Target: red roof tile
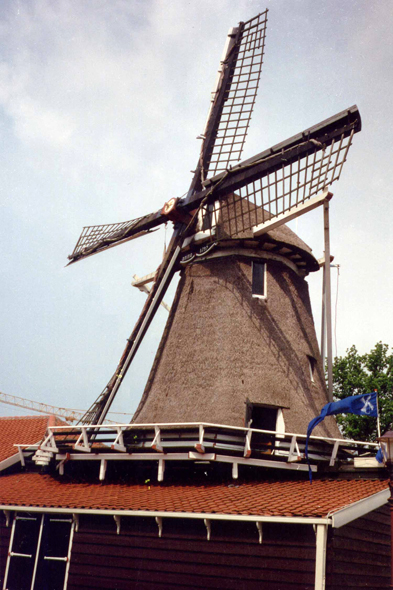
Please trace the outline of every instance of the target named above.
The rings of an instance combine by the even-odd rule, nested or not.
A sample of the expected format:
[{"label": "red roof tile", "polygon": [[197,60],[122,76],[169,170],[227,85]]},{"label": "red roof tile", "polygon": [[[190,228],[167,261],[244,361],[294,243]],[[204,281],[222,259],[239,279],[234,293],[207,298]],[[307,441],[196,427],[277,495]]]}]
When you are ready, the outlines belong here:
[{"label": "red roof tile", "polygon": [[2,417],[0,417],[0,462],[16,454],[17,450],[14,444],[34,444],[40,441],[43,437],[48,426],[62,425],[66,424],[53,416],[44,415],[42,416]]},{"label": "red roof tile", "polygon": [[330,513],[388,488],[388,481],[367,479],[363,480],[315,480],[312,485],[307,481],[274,481],[270,480],[237,484],[186,485],[162,484],[136,485],[101,483],[78,483],[67,478],[56,479],[49,475],[41,475],[37,473],[20,473],[8,475],[3,475],[0,479],[0,506],[28,506],[53,508],[114,510],[178,512],[191,513],[210,513],[230,515],[325,517]]}]

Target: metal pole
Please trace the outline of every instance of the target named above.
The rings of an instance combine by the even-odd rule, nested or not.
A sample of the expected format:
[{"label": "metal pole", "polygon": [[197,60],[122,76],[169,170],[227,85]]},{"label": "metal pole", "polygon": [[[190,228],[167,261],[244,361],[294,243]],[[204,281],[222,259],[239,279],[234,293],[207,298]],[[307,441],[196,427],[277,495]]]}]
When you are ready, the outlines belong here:
[{"label": "metal pole", "polygon": [[329,201],[332,195],[330,192],[328,197],[324,202],[323,208],[324,214],[324,252],[325,262],[324,267],[325,273],[325,288],[326,310],[326,323],[327,345],[328,382],[328,398],[331,403],[333,400],[333,386],[332,363],[332,332],[331,309],[331,285],[330,262],[330,245],[329,222]]},{"label": "metal pole", "polygon": [[378,396],[378,392],[379,391],[375,390],[377,393],[376,397],[377,403],[377,430],[378,438],[382,437],[381,436],[380,421],[379,409]]},{"label": "metal pole", "polygon": [[323,366],[323,370],[325,367],[325,328],[326,320],[325,305],[326,297],[325,290],[326,292],[325,269],[325,262],[322,268],[323,273],[322,284],[322,301],[321,324],[321,333],[320,348]]},{"label": "metal pole", "polygon": [[390,511],[391,534],[391,542],[390,546],[391,558],[391,579],[390,586],[393,590],[393,470],[392,465],[388,465],[389,471],[389,479],[390,497],[388,500]]}]

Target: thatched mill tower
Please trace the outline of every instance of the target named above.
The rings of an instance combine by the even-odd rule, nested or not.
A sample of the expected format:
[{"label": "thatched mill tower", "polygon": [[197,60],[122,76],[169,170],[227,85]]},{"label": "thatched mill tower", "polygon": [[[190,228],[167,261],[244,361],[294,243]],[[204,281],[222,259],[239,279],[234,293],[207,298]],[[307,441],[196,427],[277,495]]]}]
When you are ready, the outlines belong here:
[{"label": "thatched mill tower", "polygon": [[[321,358],[315,332],[306,278],[307,273],[318,270],[319,266],[310,249],[297,235],[284,225],[255,239],[251,231],[239,227],[235,235],[228,231],[228,219],[233,218],[232,212],[240,202],[231,196],[221,211],[214,236],[218,238],[216,246],[201,256],[196,256],[184,265],[172,309],[141,401],[134,417],[136,423],[191,422],[209,422],[239,426],[247,425],[251,419],[254,428],[304,433],[309,422],[328,401]],[[333,422],[324,426],[320,432],[332,436],[338,436],[337,426]],[[262,213],[254,208],[252,214],[260,219]]]}]

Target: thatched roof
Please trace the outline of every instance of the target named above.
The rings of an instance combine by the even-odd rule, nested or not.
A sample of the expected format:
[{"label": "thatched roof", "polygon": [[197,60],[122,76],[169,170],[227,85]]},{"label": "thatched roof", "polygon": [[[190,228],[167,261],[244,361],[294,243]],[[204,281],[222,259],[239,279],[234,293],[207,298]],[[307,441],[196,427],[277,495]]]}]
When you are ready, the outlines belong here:
[{"label": "thatched roof", "polygon": [[310,247],[306,244],[286,225],[282,225],[257,237],[253,235],[252,227],[267,221],[272,218],[272,213],[257,206],[236,194],[226,195],[225,200],[221,200],[219,206],[213,214],[213,225],[216,225],[216,232],[210,237],[221,244],[241,242],[245,245],[253,242],[253,247],[268,251],[273,251],[283,255],[294,262],[305,274],[319,270],[319,264],[313,255]]},{"label": "thatched roof", "polygon": [[[258,225],[273,218],[273,213],[261,207],[255,205],[247,199],[237,194],[230,194],[220,201],[220,208],[214,219],[216,221],[220,231],[220,237],[245,238],[253,238],[253,233],[251,227]],[[277,228],[268,232],[269,236],[273,239],[278,241],[285,242],[289,245],[293,245],[310,253],[312,249],[306,244],[291,230],[286,225],[282,225]]]}]

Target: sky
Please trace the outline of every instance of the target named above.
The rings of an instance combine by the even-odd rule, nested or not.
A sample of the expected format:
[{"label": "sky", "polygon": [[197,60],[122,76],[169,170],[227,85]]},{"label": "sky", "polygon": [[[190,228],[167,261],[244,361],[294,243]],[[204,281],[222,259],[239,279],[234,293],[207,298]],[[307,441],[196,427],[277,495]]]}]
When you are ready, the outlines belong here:
[{"label": "sky", "polygon": [[[158,209],[173,196],[182,196],[188,189],[200,147],[196,138],[203,130],[210,97],[228,29],[269,8],[266,50],[261,82],[243,156],[243,160],[357,103],[364,129],[355,136],[340,181],[332,185],[331,218],[331,251],[340,267],[337,298],[337,269],[333,268],[334,354],[342,355],[354,343],[362,354],[381,340],[393,346],[392,292],[393,210],[389,180],[392,133],[393,57],[392,53],[393,5],[390,0],[33,0],[2,0],[0,15],[0,238],[1,324],[0,392],[67,408],[87,409],[109,381],[144,303],[145,295],[130,285],[134,274],[142,276],[156,269],[173,228],[169,227],[64,268],[83,226],[129,220]],[[127,421],[139,402],[168,313],[161,307],[115,400],[113,420]],[[322,211],[318,209],[292,222],[291,227],[311,246],[317,259],[323,255]],[[321,272],[308,278],[318,336],[320,328]],[[19,415],[31,412],[0,403],[0,415]],[[175,284],[167,298],[170,303]]]}]

